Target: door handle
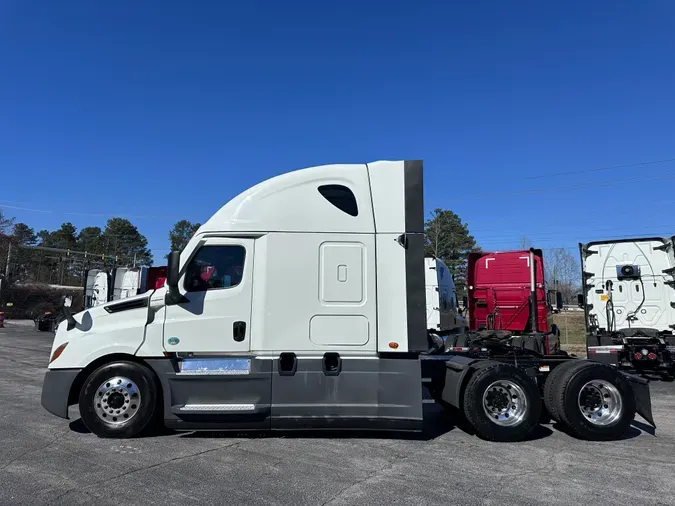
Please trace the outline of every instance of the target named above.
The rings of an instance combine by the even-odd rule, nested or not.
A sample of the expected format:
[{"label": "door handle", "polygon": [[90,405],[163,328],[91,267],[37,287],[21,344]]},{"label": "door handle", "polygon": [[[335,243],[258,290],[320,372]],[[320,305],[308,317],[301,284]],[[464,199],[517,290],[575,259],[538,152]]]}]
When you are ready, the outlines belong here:
[{"label": "door handle", "polygon": [[246,332],[246,323],[242,321],[237,321],[233,323],[233,339],[238,342],[244,341]]}]

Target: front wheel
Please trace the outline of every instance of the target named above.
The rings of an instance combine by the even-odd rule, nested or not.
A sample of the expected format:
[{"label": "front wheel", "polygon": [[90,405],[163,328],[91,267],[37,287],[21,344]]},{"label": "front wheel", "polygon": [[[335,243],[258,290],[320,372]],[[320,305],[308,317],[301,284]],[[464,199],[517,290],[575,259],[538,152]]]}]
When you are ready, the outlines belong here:
[{"label": "front wheel", "polygon": [[88,429],[99,437],[116,438],[129,438],[140,434],[153,419],[156,410],[157,396],[154,378],[151,371],[145,366],[132,362],[121,361],[104,365],[95,370],[86,380],[80,392],[79,407],[81,418]]},{"label": "front wheel", "polygon": [[488,440],[504,442],[525,440],[532,433],[539,423],[541,416],[541,401],[538,389],[534,381],[518,368],[507,364],[496,364],[476,371],[470,379],[465,390],[463,408],[466,418],[480,437]]}]

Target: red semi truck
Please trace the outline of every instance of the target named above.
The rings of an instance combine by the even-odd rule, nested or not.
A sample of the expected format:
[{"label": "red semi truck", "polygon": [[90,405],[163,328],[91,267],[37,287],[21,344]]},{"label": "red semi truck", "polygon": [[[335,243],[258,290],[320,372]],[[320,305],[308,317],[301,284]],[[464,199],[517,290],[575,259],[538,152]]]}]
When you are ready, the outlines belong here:
[{"label": "red semi truck", "polygon": [[[540,249],[510,251],[470,253],[468,259],[467,284],[468,292],[469,326],[471,331],[490,330],[499,330],[508,331],[516,334],[533,332],[548,333],[558,331],[549,321],[549,302],[545,285],[543,255]],[[537,317],[533,319],[533,298]],[[555,301],[557,306],[563,301]]]}]

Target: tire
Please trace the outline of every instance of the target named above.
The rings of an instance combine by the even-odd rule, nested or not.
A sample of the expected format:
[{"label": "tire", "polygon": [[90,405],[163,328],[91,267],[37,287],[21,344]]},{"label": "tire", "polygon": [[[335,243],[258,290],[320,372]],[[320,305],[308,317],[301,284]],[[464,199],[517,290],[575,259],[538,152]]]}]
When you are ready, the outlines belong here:
[{"label": "tire", "polygon": [[155,379],[150,369],[143,365],[132,362],[121,361],[103,365],[91,373],[82,387],[79,398],[79,408],[82,421],[89,430],[100,438],[129,438],[139,435],[151,424],[156,417],[158,395]]},{"label": "tire", "polygon": [[590,364],[590,362],[579,360],[570,360],[555,367],[549,374],[544,384],[543,395],[543,399],[545,408],[549,413],[552,419],[558,423],[562,423],[560,415],[558,412],[558,405],[556,401],[557,392],[556,387],[560,384],[562,376],[571,368],[576,368]]},{"label": "tire", "polygon": [[636,406],[633,390],[628,380],[612,367],[594,362],[579,361],[579,363],[568,366],[561,373],[558,381],[552,385],[552,399],[561,422],[570,433],[582,439],[593,440],[609,440],[621,438],[628,430],[635,416]]},{"label": "tire", "polygon": [[[496,364],[476,370],[469,380],[463,396],[463,410],[466,418],[479,437],[491,441],[508,442],[526,440],[538,425],[541,417],[541,398],[535,382],[519,369],[508,364]],[[513,397],[517,398],[514,404]]]}]

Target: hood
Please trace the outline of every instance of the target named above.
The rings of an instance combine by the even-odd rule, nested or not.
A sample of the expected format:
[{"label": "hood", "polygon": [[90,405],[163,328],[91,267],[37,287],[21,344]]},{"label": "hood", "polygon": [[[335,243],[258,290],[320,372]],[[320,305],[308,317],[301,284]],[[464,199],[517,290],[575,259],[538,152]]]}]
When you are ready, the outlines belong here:
[{"label": "hood", "polygon": [[[52,356],[58,347],[65,343],[69,343],[62,355],[49,365],[50,368],[60,368],[75,367],[83,363],[88,363],[85,359],[91,349],[103,349],[124,343],[125,352],[132,354],[142,344],[146,325],[154,315],[157,307],[163,305],[163,294],[156,294],[165,290],[157,290],[132,297],[107,303],[87,309],[74,315],[76,323],[75,327],[68,330],[68,322],[64,320],[59,325],[56,331],[50,356]],[[90,346],[96,342],[101,343],[97,346]],[[151,310],[151,299],[154,303]]]}]

